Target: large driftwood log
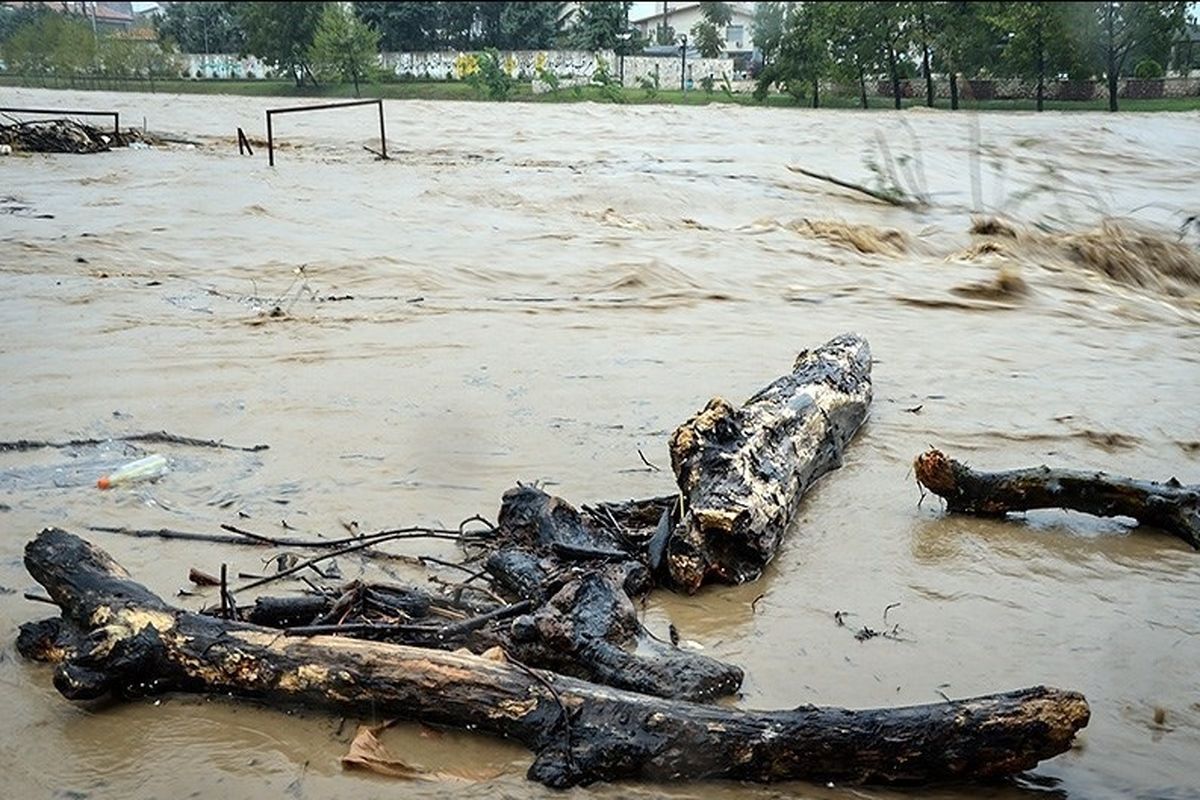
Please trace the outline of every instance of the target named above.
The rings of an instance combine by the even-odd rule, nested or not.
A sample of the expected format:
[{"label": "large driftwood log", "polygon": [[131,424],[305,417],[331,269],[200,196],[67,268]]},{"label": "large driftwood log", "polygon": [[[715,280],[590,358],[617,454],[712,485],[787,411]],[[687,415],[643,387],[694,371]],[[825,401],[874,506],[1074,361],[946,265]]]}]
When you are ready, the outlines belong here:
[{"label": "large driftwood log", "polygon": [[929,490],[945,499],[948,511],[987,516],[1001,516],[1007,513],[1046,508],[1063,508],[1106,517],[1125,516],[1175,535],[1200,550],[1200,485],[1184,486],[1174,479],[1162,483],[1108,475],[1102,472],[1054,469],[1045,466],[998,472],[976,471],[933,448],[915,459],[914,468],[918,481]]},{"label": "large driftwood log", "polygon": [[971,699],[905,708],[857,711],[803,706],[792,710],[755,712],[655,698],[467,654],[329,636],[287,637],[274,630],[175,609],[134,580],[104,552],[62,529],[47,529],[26,546],[25,565],[61,608],[62,619],[24,625],[19,644],[24,655],[57,661],[53,683],[70,700],[90,700],[106,695],[131,696],[172,691],[225,693],[280,704],[300,704],[477,729],[512,738],[536,752],[528,777],[556,787],[629,777],[665,780],[723,777],[758,781],[797,779],[897,783],[1000,776],[1022,771],[1067,749],[1090,715],[1086,701],[1077,693],[1041,687]]},{"label": "large driftwood log", "polygon": [[675,524],[668,543],[667,561],[673,586],[692,593],[708,580],[739,583],[756,579],[773,558],[805,492],[821,475],[839,466],[847,443],[865,420],[872,395],[870,350],[865,338],[845,333],[819,348],[799,353],[791,374],[779,378],[737,408],[718,397],[674,432],[670,443],[671,461],[683,499],[680,518]]}]

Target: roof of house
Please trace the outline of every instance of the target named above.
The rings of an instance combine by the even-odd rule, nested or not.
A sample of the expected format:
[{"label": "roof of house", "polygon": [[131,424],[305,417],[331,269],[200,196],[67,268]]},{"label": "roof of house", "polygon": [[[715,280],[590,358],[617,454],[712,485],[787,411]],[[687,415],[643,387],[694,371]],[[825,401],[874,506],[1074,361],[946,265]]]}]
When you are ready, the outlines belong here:
[{"label": "roof of house", "polygon": [[[83,12],[90,17],[93,13],[93,5],[96,20],[118,24],[132,23],[134,18],[131,2],[100,2],[90,3],[68,2],[44,2],[40,4],[53,11],[61,13],[79,13]],[[5,5],[16,8],[28,5],[22,0],[6,0]]]},{"label": "roof of house", "polygon": [[[660,4],[655,4],[659,7],[652,13],[644,13],[630,18],[630,23],[637,24],[663,18],[663,12]],[[734,17],[752,18],[754,14],[752,10],[743,3],[730,3],[730,7]],[[672,15],[698,7],[700,3],[682,3],[670,4],[667,12],[668,18]]]}]

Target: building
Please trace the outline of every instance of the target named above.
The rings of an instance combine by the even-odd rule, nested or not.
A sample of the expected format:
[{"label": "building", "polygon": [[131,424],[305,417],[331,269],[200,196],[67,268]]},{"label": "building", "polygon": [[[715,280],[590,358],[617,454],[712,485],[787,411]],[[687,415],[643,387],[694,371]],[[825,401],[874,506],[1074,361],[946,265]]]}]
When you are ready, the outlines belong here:
[{"label": "building", "polygon": [[[690,35],[693,26],[702,20],[701,3],[662,2],[655,4],[656,10],[651,13],[644,13],[633,16],[630,21],[631,25],[639,29],[650,41],[654,43],[658,28],[665,24],[674,30],[676,35]],[[730,3],[733,18],[722,33],[725,44],[725,56],[748,54],[753,51],[752,32],[754,14],[750,3]]]}]

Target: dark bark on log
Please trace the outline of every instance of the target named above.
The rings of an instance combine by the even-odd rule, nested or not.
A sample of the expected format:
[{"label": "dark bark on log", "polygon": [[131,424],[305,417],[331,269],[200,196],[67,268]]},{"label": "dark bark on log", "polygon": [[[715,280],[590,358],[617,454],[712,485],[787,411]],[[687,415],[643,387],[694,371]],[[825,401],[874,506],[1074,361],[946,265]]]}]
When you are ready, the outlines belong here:
[{"label": "dark bark on log", "polygon": [[1062,508],[1106,517],[1126,516],[1179,537],[1196,549],[1200,549],[1200,485],[1183,486],[1175,478],[1163,483],[1109,475],[1102,472],[1054,469],[1045,466],[1000,472],[976,471],[934,449],[918,456],[914,463],[915,476],[926,488],[945,499],[948,511],[1000,517],[1006,513],[1045,508]]},{"label": "dark bark on log", "polygon": [[[634,777],[662,780],[718,778],[764,781],[795,779],[896,783],[1002,776],[1021,771],[1065,750],[1090,715],[1085,699],[1077,693],[1041,687],[965,700],[904,708],[855,711],[807,706],[785,711],[747,711],[655,698],[466,654],[324,636],[298,639],[243,622],[223,620],[175,609],[131,579],[108,555],[66,531],[49,528],[26,546],[25,566],[62,608],[63,623],[22,629],[22,653],[36,657],[63,656],[55,669],[54,684],[70,700],[89,700],[111,693],[124,697],[172,691],[227,693],[278,704],[299,704],[476,729],[518,740],[536,753],[528,777],[557,787]],[[48,640],[81,643],[67,648],[32,647]]]},{"label": "dark bark on log", "polygon": [[839,466],[846,445],[865,419],[871,399],[871,355],[866,339],[847,333],[814,350],[806,350],[797,357],[791,374],[780,377],[737,409],[721,398],[712,399],[705,409],[674,431],[670,444],[672,464],[683,498],[682,517],[670,535],[667,559],[673,586],[692,593],[709,580],[740,583],[756,579],[774,556],[805,492],[821,475]]},{"label": "dark bark on log", "polygon": [[644,541],[627,526],[647,521],[662,501],[606,505],[590,511],[588,519],[562,499],[548,495],[536,488],[521,486],[506,492],[498,519],[498,538],[508,543],[488,556],[487,567],[497,586],[515,596],[538,601],[542,605],[533,615],[515,620],[510,629],[501,633],[498,643],[524,661],[613,686],[660,696],[695,700],[733,693],[739,688],[743,675],[739,668],[656,640],[639,622],[631,599],[645,595],[655,586]]}]

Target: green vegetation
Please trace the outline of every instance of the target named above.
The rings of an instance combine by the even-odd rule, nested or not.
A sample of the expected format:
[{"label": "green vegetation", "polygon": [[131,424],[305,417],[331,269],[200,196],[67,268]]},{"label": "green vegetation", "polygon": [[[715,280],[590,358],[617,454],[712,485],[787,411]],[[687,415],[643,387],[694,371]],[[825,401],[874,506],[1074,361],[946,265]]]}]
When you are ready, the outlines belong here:
[{"label": "green vegetation", "polygon": [[97,38],[91,27],[78,17],[31,9],[26,15],[23,23],[11,31],[0,47],[0,51],[9,70],[45,84],[50,81],[59,86],[97,87],[103,83],[129,79],[148,80],[153,84],[157,79],[178,75],[179,67],[173,50],[158,43],[115,34]]},{"label": "green vegetation", "polygon": [[1118,110],[1118,78],[1132,76],[1134,64],[1168,63],[1173,42],[1185,25],[1187,3],[1177,2],[975,2],[759,3],[756,13],[755,43],[764,54],[764,67],[759,77],[759,96],[777,88],[802,103],[810,97],[814,106],[820,104],[817,91],[822,80],[859,83],[861,104],[867,104],[866,81],[883,74],[891,83],[894,107],[901,108],[903,81],[920,73],[925,79],[925,104],[934,105],[933,73],[951,75],[951,107],[957,107],[959,75],[982,78],[1016,78],[1037,81],[1035,107],[1046,107],[1045,83],[1049,80],[1106,78],[1110,111]]},{"label": "green vegetation", "polygon": [[511,74],[508,65],[502,64],[499,52],[493,48],[489,48],[474,58],[467,61],[463,71],[467,81],[483,99],[498,101],[508,100],[517,88],[518,82]]},{"label": "green vegetation", "polygon": [[[158,84],[180,73],[174,43],[191,52],[254,54],[294,81],[295,93],[340,97],[349,83],[357,96],[366,82],[385,81],[373,92],[383,97],[470,96],[493,100],[532,99],[528,74],[519,74],[516,59],[502,57],[499,50],[568,47],[627,55],[639,51],[645,43],[629,26],[630,2],[592,2],[577,4],[526,2],[196,2],[169,4],[156,25],[160,39],[97,33],[81,14],[53,12],[43,5],[0,5],[0,53],[10,74],[40,85],[111,87],[135,80]],[[924,104],[936,107],[933,74],[949,76],[949,108],[1026,107],[1021,101],[964,100],[959,79],[1015,79],[1036,84],[1032,105],[1037,109],[1063,107],[1054,100],[1093,94],[1092,80],[1106,79],[1109,110],[1118,110],[1118,77],[1157,78],[1173,58],[1188,58],[1189,49],[1172,47],[1185,24],[1185,2],[908,2],[758,3],[753,38],[763,58],[753,99],[766,104],[795,104],[874,107],[874,89],[883,81],[895,109],[909,104],[918,75],[923,81]],[[608,102],[751,102],[724,80],[718,97],[716,75],[701,76],[695,99],[660,91],[657,80],[637,79],[642,91],[627,91],[600,57],[590,85],[558,91],[574,75],[554,75],[544,56],[532,72],[552,91],[538,102],[593,98]],[[376,67],[380,50],[437,50],[459,52],[454,73],[465,85],[430,86],[399,82]],[[723,29],[733,19],[730,3],[701,2],[703,20],[690,30],[691,43],[708,56],[723,52]],[[252,88],[231,85],[219,92],[281,94],[275,82]],[[1158,93],[1159,86],[1134,84],[1130,95]],[[1168,100],[1165,107],[1193,107],[1192,99]],[[979,97],[989,96],[991,85],[971,83]],[[183,91],[211,91],[203,85],[176,84]],[[667,42],[675,33],[664,28],[659,39]],[[1151,101],[1127,100],[1143,108]],[[1090,108],[1090,100],[1069,107]]]},{"label": "green vegetation", "polygon": [[702,19],[691,28],[692,42],[703,58],[715,58],[720,56],[724,49],[724,43],[722,33],[724,29],[732,20],[732,10],[728,3],[722,2],[701,2],[700,7]]},{"label": "green vegetation", "polygon": [[360,90],[360,83],[369,80],[376,72],[380,34],[339,4],[331,4],[326,6],[318,22],[310,50],[310,59],[323,79],[338,79],[352,83],[357,98]]}]

